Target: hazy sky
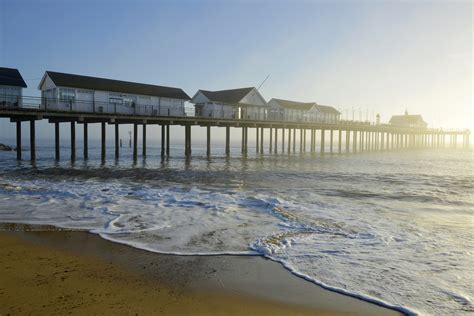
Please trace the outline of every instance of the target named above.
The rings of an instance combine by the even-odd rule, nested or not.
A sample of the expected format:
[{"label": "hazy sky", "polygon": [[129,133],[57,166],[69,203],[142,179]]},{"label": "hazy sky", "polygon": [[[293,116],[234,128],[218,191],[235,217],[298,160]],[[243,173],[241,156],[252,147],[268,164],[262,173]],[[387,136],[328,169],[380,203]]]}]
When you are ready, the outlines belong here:
[{"label": "hazy sky", "polygon": [[[266,76],[271,75],[260,91],[267,100],[273,97],[316,102],[335,106],[352,117],[352,107],[358,119],[360,108],[365,119],[367,109],[381,114],[383,121],[408,109],[409,113],[420,113],[431,126],[473,128],[473,39],[472,2],[410,1],[134,1],[44,1],[0,0],[0,66],[19,68],[29,86],[25,95],[38,95],[37,86],[44,71],[51,70],[148,83],[181,87],[191,96],[199,89],[223,89],[258,85]],[[4,136],[13,132],[13,124],[0,119],[0,132]]]}]

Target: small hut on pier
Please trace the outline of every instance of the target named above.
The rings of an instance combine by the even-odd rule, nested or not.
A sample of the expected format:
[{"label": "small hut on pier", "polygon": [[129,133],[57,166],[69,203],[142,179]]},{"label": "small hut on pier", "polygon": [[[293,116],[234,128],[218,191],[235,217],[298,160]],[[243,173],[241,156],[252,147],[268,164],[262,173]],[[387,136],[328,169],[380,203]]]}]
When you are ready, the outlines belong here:
[{"label": "small hut on pier", "polygon": [[21,106],[22,102],[22,90],[27,87],[27,86],[19,71],[17,69],[11,68],[0,67],[0,107],[9,107],[13,106],[17,107]]}]

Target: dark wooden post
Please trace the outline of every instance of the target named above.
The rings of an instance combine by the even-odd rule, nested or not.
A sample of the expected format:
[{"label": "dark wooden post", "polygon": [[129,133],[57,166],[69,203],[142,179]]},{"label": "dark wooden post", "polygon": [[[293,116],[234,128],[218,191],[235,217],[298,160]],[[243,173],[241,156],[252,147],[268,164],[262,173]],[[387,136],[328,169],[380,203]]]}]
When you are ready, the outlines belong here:
[{"label": "dark wooden post", "polygon": [[296,128],[293,128],[293,153],[297,152],[296,151]]},{"label": "dark wooden post", "polygon": [[165,125],[161,125],[161,156],[163,157],[165,156],[166,138],[166,132]]},{"label": "dark wooden post", "polygon": [[56,122],[54,123],[55,127],[55,158],[56,160],[60,160],[60,129],[59,122]]},{"label": "dark wooden post", "polygon": [[312,127],[310,130],[310,151],[312,154],[315,150],[315,131]]},{"label": "dark wooden post", "polygon": [[206,127],[207,137],[207,146],[206,155],[209,157],[211,154],[211,127],[209,126]]},{"label": "dark wooden post", "polygon": [[85,122],[83,125],[83,141],[84,145],[83,152],[84,160],[87,160],[88,158],[88,123]]},{"label": "dark wooden post", "polygon": [[333,141],[334,131],[331,127],[330,134],[330,153],[333,153]]},{"label": "dark wooden post", "polygon": [[170,157],[170,126],[168,123],[166,126],[166,156]]},{"label": "dark wooden post", "polygon": [[226,129],[226,140],[225,149],[225,153],[227,156],[230,155],[230,127],[227,126]]},{"label": "dark wooden post", "polygon": [[350,151],[350,130],[347,130],[345,131],[346,135],[346,153],[349,153]]},{"label": "dark wooden post", "polygon": [[143,123],[142,128],[142,156],[145,157],[146,157],[147,150],[146,148],[146,144],[147,134],[146,136],[147,123]]},{"label": "dark wooden post", "polygon": [[291,144],[292,138],[291,140],[292,134],[292,130],[290,127],[288,130],[288,142],[287,153],[290,154],[291,152]]},{"label": "dark wooden post", "polygon": [[133,125],[134,132],[133,130],[133,160],[137,160],[137,139],[138,129],[138,125],[139,124],[135,123]]},{"label": "dark wooden post", "polygon": [[[324,154],[325,152],[325,136],[326,132],[325,129],[321,129],[321,139],[320,150],[321,154]],[[331,134],[331,152],[332,150],[332,132]]]},{"label": "dark wooden post", "polygon": [[338,152],[341,153],[342,153],[342,131],[340,128],[338,131]]},{"label": "dark wooden post", "polygon": [[353,132],[353,153],[356,153],[357,151],[357,136],[358,132],[359,131],[355,130]]},{"label": "dark wooden post", "polygon": [[35,141],[35,121],[36,120],[32,119],[30,121],[30,160],[34,161],[36,160]]},{"label": "dark wooden post", "polygon": [[285,129],[283,126],[282,131],[282,147],[281,152],[284,153],[285,149]]},{"label": "dark wooden post", "polygon": [[269,153],[270,153],[274,152],[272,151],[273,145],[273,138],[272,140],[273,134],[273,128],[270,127],[269,132],[270,130],[269,141]]},{"label": "dark wooden post", "polygon": [[256,127],[256,152],[259,153],[259,144],[260,146],[259,138],[260,134],[259,136],[259,129],[260,128]]},{"label": "dark wooden post", "polygon": [[244,145],[245,143],[245,129],[246,128],[242,127],[241,134],[241,153],[244,153],[245,151]]},{"label": "dark wooden post", "polygon": [[307,142],[306,140],[307,132],[306,128],[304,128],[303,131],[303,151],[306,152],[306,146]]},{"label": "dark wooden post", "polygon": [[260,134],[260,154],[263,154],[264,152],[264,129],[262,126]]},{"label": "dark wooden post", "polygon": [[106,135],[105,122],[101,122],[100,124],[101,134],[100,132],[101,144],[100,157],[103,163],[105,160],[105,139]]},{"label": "dark wooden post", "polygon": [[76,141],[75,126],[75,122],[73,121],[70,122],[71,134],[71,161],[75,161],[76,157]]},{"label": "dark wooden post", "polygon": [[248,152],[248,127],[245,127],[245,142],[244,144],[245,150],[244,152],[246,156]]},{"label": "dark wooden post", "polygon": [[21,160],[22,158],[22,142],[21,137],[22,139],[21,130],[21,121],[16,121],[16,150],[17,160]]},{"label": "dark wooden post", "polygon": [[274,151],[275,155],[278,151],[277,149],[278,147],[278,130],[279,129],[275,128],[275,136]]},{"label": "dark wooden post", "polygon": [[304,152],[303,151],[303,130],[304,129],[300,128],[300,153]]},{"label": "dark wooden post", "polygon": [[119,141],[120,143],[119,134],[119,124],[117,123],[115,123],[115,154],[115,158],[118,159],[119,157]]}]

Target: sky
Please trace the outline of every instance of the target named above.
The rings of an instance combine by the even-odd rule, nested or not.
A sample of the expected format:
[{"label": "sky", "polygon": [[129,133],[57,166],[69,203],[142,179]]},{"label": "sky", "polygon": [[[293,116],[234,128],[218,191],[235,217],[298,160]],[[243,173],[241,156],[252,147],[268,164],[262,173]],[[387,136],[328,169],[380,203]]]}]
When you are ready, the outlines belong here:
[{"label": "sky", "polygon": [[[335,106],[350,119],[365,119],[378,112],[385,123],[394,114],[421,114],[431,127],[474,129],[473,98],[473,5],[471,1],[246,1],[170,1],[97,0],[93,1],[47,0],[0,0],[0,66],[18,68],[29,85],[23,95],[39,96],[37,86],[45,70],[49,70],[138,82],[179,87],[192,96],[198,89],[217,90],[259,85],[269,75],[260,91],[267,101],[273,97]],[[14,137],[14,126],[3,118],[0,122],[0,137]],[[53,137],[53,128],[42,122],[37,132],[39,137]]]}]

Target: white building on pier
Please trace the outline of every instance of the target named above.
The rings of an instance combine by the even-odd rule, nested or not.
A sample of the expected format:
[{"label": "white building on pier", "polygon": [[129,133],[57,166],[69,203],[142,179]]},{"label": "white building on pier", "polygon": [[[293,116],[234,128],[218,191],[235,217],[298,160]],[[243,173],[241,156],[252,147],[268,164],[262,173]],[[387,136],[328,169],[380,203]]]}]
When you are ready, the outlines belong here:
[{"label": "white building on pier", "polygon": [[273,98],[269,102],[269,120],[301,122],[316,122],[332,124],[339,122],[341,113],[338,110],[331,106],[320,105],[315,102],[300,102]]},{"label": "white building on pier", "polygon": [[215,91],[199,90],[194,96],[191,101],[195,106],[195,116],[232,119],[241,119],[262,120],[266,119],[268,106],[263,96],[259,93],[257,89],[253,87],[245,88]]},{"label": "white building on pier", "polygon": [[10,68],[0,67],[0,107],[9,107],[14,106],[18,107],[22,105],[22,90],[27,87],[27,86],[20,73],[17,69]]},{"label": "white building on pier", "polygon": [[82,112],[115,113],[135,115],[164,116],[185,116],[184,102],[190,100],[189,96],[181,89],[177,88],[130,82],[71,74],[46,71],[38,87],[42,93],[42,107],[52,110]]},{"label": "white building on pier", "polygon": [[399,127],[420,128],[427,128],[427,124],[423,119],[421,115],[409,115],[407,110],[404,115],[396,115],[392,116],[389,122],[391,125]]}]

